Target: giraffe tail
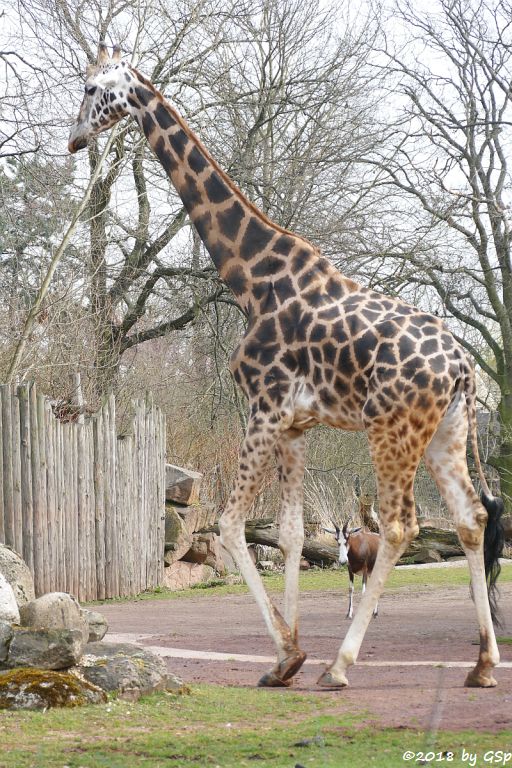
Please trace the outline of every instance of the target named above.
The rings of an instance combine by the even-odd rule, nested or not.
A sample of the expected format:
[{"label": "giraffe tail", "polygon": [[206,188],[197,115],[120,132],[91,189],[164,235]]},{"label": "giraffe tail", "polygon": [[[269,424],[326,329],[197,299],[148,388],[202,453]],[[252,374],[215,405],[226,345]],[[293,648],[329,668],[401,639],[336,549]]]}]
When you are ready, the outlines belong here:
[{"label": "giraffe tail", "polygon": [[493,621],[497,626],[501,625],[498,614],[497,602],[499,595],[496,583],[501,570],[500,560],[504,545],[504,532],[502,520],[504,504],[502,499],[493,495],[490,489],[483,471],[479,453],[476,411],[476,387],[474,374],[472,368],[465,378],[465,395],[468,418],[469,433],[473,456],[481,487],[480,497],[483,505],[487,512],[488,518],[484,535],[484,562],[490,608]]}]

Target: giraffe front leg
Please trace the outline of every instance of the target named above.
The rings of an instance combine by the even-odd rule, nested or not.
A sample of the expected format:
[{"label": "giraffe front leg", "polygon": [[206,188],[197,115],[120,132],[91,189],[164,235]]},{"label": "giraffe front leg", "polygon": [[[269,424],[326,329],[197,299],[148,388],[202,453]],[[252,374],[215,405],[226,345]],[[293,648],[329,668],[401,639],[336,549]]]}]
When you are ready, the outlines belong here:
[{"label": "giraffe front leg", "polygon": [[381,539],[377,556],[373,570],[354,617],[334,662],[319,678],[318,683],[321,687],[340,688],[348,686],[346,674],[347,668],[355,663],[368,626],[375,611],[386,580],[390,572],[411,541],[418,533],[414,504],[413,487],[419,456],[413,456],[405,449],[402,454],[394,455],[391,461],[386,453],[387,442],[379,440],[368,429],[371,451],[377,477],[379,500],[379,514],[381,522]]},{"label": "giraffe front leg", "polygon": [[268,597],[259,573],[248,552],[245,536],[245,522],[248,512],[261,485],[264,473],[280,435],[279,425],[266,425],[262,419],[256,415],[251,418],[242,449],[240,462],[235,485],[219,523],[222,543],[232,555],[261,611],[268,630],[275,643],[277,651],[277,662],[273,669],[261,678],[259,684],[266,686],[280,686],[289,685],[289,681],[302,665],[306,657],[298,647],[294,634],[281,614]]},{"label": "giraffe front leg", "polygon": [[[366,631],[372,615],[375,615],[378,601],[388,575],[407,546],[409,539],[400,544],[390,538],[388,541],[384,538],[381,543],[374,568],[353,620],[342,644],[335,661],[319,678],[318,685],[329,688],[342,688],[348,685],[346,674],[347,668],[355,663]],[[398,539],[403,537],[403,533]]]}]

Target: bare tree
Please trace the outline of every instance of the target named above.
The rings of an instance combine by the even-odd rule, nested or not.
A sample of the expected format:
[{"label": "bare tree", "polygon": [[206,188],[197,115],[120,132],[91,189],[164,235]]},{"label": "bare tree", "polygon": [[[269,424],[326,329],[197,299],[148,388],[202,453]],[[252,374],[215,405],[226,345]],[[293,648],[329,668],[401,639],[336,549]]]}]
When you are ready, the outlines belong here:
[{"label": "bare tree", "polygon": [[412,3],[399,0],[392,19],[403,26],[379,53],[385,56],[386,71],[394,76],[393,98],[401,114],[390,130],[388,150],[374,155],[370,161],[378,172],[378,184],[386,188],[389,228],[393,230],[386,256],[401,257],[385,270],[395,286],[415,285],[428,292],[425,298],[434,306],[433,293],[439,298],[437,310],[452,316],[458,337],[497,388],[502,440],[498,454],[488,459],[499,472],[502,492],[510,507],[512,496],[512,276],[509,148],[512,135],[512,29],[509,3],[503,0],[437,0],[431,13],[417,10]]}]

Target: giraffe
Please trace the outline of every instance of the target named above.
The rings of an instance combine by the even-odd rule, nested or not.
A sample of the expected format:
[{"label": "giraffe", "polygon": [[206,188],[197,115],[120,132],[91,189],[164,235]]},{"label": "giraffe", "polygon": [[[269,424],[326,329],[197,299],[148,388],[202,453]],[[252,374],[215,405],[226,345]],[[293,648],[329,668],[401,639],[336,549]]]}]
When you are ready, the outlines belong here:
[{"label": "giraffe", "polygon": [[[389,572],[418,532],[413,493],[414,477],[422,455],[455,520],[460,540],[467,556],[481,641],[477,664],[466,677],[465,685],[487,687],[497,685],[492,672],[499,660],[493,625],[496,579],[499,572],[501,499],[492,496],[480,465],[477,442],[475,378],[471,361],[440,319],[398,299],[377,293],[342,275],[308,240],[277,225],[252,204],[218,165],[176,110],[141,73],[123,60],[117,46],[111,58],[105,45],[100,44],[97,62],[87,68],[84,99],[68,140],[71,154],[85,147],[89,139],[110,128],[126,115],[135,119],[179,194],[219,274],[247,315],[247,331],[230,359],[231,372],[248,399],[249,415],[235,484],[220,520],[221,540],[233,556],[258,605],[276,648],[276,664],[258,681],[261,686],[288,686],[306,659],[298,638],[298,571],[304,537],[302,514],[306,430],[318,424],[367,432],[378,488],[381,542],[371,580],[336,657],[317,682],[321,687],[342,688],[348,684],[346,670],[355,662],[368,625]],[[272,603],[245,545],[245,518],[258,491],[266,467],[274,454],[277,460],[281,502],[279,544],[285,559],[284,613]],[[482,491],[480,500],[470,479],[466,456],[468,430]]]}]

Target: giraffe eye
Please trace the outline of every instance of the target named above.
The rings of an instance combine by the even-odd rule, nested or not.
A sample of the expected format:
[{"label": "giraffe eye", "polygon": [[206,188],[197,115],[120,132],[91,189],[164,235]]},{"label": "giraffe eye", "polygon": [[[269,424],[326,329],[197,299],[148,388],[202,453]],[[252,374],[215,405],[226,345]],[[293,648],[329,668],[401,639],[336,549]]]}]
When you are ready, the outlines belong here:
[{"label": "giraffe eye", "polygon": [[85,88],[85,90],[87,95],[92,96],[96,92],[97,88],[96,86],[89,86]]}]

